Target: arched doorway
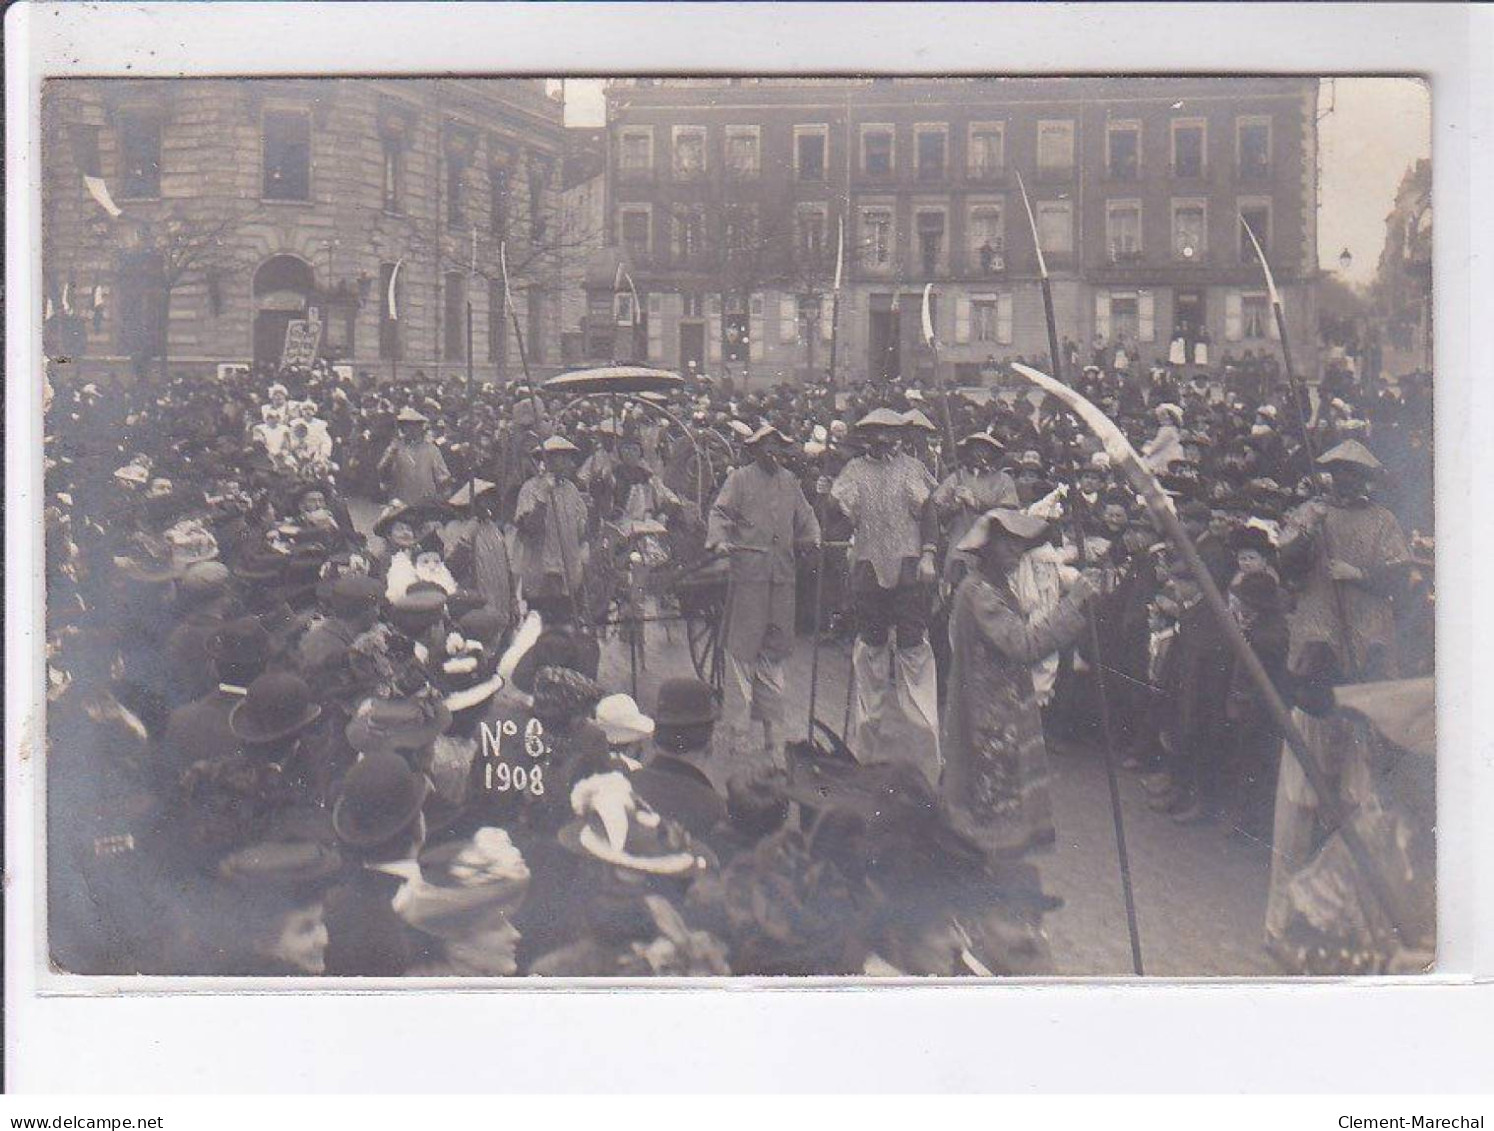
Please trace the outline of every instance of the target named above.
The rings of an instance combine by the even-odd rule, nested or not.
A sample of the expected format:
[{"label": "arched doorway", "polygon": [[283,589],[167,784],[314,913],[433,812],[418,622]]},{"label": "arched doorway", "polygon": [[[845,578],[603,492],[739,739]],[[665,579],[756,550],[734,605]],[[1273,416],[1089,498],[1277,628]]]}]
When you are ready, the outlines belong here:
[{"label": "arched doorway", "polygon": [[255,310],[253,333],[253,359],[255,363],[278,364],[283,351],[287,327],[291,321],[305,318],[309,301],[315,289],[314,271],[310,265],[295,255],[282,254],[270,257],[256,269],[251,286]]}]

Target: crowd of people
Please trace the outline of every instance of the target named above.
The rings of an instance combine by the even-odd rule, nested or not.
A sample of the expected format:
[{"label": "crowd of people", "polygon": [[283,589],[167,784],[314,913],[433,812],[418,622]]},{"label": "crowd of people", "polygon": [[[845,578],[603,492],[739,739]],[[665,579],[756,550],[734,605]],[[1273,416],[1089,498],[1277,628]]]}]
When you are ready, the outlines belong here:
[{"label": "crowd of people", "polygon": [[[1158,811],[1183,824],[1216,821],[1276,845],[1266,941],[1288,970],[1382,969],[1387,957],[1351,885],[1329,883],[1319,867],[1333,831],[1185,565],[1076,419],[1019,384],[957,394],[887,382],[739,390],[709,380],[635,397],[559,398],[527,386],[341,375],[323,364],[226,381],[106,382],[49,388],[46,453],[49,919],[53,962],[86,973],[419,975],[1024,974],[1053,972],[1042,917],[1055,906],[1034,860],[1055,842],[1048,749],[1112,750]],[[1424,379],[1312,398],[1269,380],[1234,388],[1208,371],[1155,365],[1147,375],[1091,364],[1072,378],[1124,430],[1162,483],[1239,625],[1357,811],[1391,814],[1422,884],[1422,809],[1383,788],[1384,746],[1334,712],[1334,688],[1432,672],[1431,385]],[[641,622],[682,614],[679,579],[718,576],[722,679],[665,678],[648,704],[598,680],[609,640],[647,641]],[[788,661],[813,636],[850,643],[849,727],[821,742],[791,743]]]}]

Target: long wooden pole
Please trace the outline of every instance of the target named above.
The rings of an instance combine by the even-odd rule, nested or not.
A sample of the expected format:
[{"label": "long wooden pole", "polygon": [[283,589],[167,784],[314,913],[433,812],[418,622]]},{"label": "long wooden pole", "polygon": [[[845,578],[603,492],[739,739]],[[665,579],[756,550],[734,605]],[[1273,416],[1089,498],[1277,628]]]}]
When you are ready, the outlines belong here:
[{"label": "long wooden pole", "polygon": [[[1091,602],[1085,608],[1087,632],[1093,659],[1099,702],[1103,760],[1105,765],[1122,891],[1134,972],[1139,976],[1144,975],[1144,966],[1116,763],[1113,726],[1096,612]],[[1051,359],[1056,381],[1063,382],[1062,364],[1051,285],[1033,210],[1019,171],[1017,178],[1032,235],[1039,269]],[[1083,502],[1081,498],[1071,509],[1080,565],[1088,565],[1087,538],[1080,512]]]},{"label": "long wooden pole", "polygon": [[[1296,412],[1302,446],[1310,463],[1312,475],[1317,471],[1319,454],[1309,426],[1309,408],[1294,369],[1282,300],[1267,258],[1257,236],[1242,213],[1239,219],[1254,248],[1263,271],[1282,349],[1283,361]],[[1337,632],[1341,646],[1343,672],[1351,681],[1357,678],[1358,665],[1354,654],[1347,606],[1340,583],[1331,581]],[[1324,553],[1330,558],[1334,557],[1331,533],[1325,520],[1319,527]]]}]

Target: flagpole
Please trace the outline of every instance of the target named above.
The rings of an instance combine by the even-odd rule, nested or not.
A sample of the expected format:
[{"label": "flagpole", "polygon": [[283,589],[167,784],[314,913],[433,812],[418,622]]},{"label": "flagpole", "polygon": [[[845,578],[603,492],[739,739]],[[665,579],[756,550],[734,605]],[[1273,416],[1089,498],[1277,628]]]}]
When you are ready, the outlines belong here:
[{"label": "flagpole", "polygon": [[1345,816],[1330,778],[1302,736],[1268,673],[1246,638],[1155,476],[1142,462],[1120,429],[1080,393],[1031,367],[1014,362],[1013,370],[1069,407],[1103,443],[1113,467],[1122,473],[1142,498],[1152,518],[1187,565],[1199,587],[1208,608],[1267,709],[1273,723],[1301,767],[1316,797],[1323,822],[1340,833],[1371,894],[1390,922],[1393,935],[1400,936],[1397,903],[1363,839]]},{"label": "flagpole", "polygon": [[[1099,703],[1103,759],[1105,765],[1123,897],[1134,973],[1144,975],[1144,968],[1116,761],[1113,724],[1097,617],[1092,603],[1087,603],[1085,611],[1087,633],[1093,660]],[[1017,179],[1032,235],[1040,276],[1054,378],[1062,384],[1063,376],[1055,309],[1050,280],[1034,214],[1021,174],[1017,170]],[[1071,512],[1079,561],[1082,567],[1088,566],[1087,536],[1082,514],[1084,499],[1075,499]]]},{"label": "flagpole", "polygon": [[[1310,464],[1310,475],[1316,475],[1318,454],[1308,423],[1308,413],[1293,365],[1283,305],[1271,268],[1259,240],[1242,212],[1239,219],[1253,246],[1263,270],[1282,348],[1284,366],[1296,411],[1302,445]],[[1349,627],[1350,622],[1344,594],[1339,583],[1331,582],[1339,639],[1342,646],[1343,673],[1351,679],[1356,677],[1357,670]],[[1323,542],[1323,551],[1330,560],[1334,557],[1331,534],[1325,521],[1319,528]]]},{"label": "flagpole", "polygon": [[[807,741],[813,744],[817,699],[817,691],[822,629],[822,598],[826,556],[824,541],[825,510],[824,497],[817,493],[815,511],[820,530],[814,592],[814,627],[808,719]],[[844,238],[844,215],[840,218],[835,275],[833,283],[832,297],[829,384],[833,391],[835,381],[836,348],[838,335],[838,315],[843,266]]]}]

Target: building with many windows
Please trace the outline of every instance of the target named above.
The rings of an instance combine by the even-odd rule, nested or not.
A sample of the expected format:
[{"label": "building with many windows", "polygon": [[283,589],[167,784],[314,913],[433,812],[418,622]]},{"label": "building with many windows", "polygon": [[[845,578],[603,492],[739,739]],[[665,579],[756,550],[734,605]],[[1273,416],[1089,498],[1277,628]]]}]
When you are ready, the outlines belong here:
[{"label": "building with many windows", "polygon": [[[1213,357],[1271,348],[1276,332],[1260,267],[1238,217],[1245,217],[1261,241],[1291,312],[1294,354],[1310,368],[1315,348],[1317,81],[1299,78],[1017,79],[674,79],[617,81],[608,86],[608,233],[637,292],[648,360],[672,367],[801,380],[828,370],[832,317],[839,317],[835,368],[841,376],[930,376],[933,358],[920,333],[920,293],[932,282],[938,354],[946,376],[974,379],[992,360],[1047,357],[1048,345],[1033,236],[1016,178],[1025,180],[1053,285],[1059,332],[1087,352],[1100,341],[1149,362],[1206,342]],[[838,316],[831,298],[842,225],[845,251]],[[597,278],[589,309],[605,309],[611,283]]]},{"label": "building with many windows", "polygon": [[469,349],[479,378],[513,376],[519,361],[499,270],[500,246],[507,250],[515,306],[530,361],[548,372],[559,364],[561,105],[546,94],[543,80],[402,79],[70,80],[50,81],[43,95],[43,204],[49,355],[65,355],[76,371],[205,371],[225,362],[278,361],[292,320],[319,320],[321,354],[379,375],[467,371]]}]

